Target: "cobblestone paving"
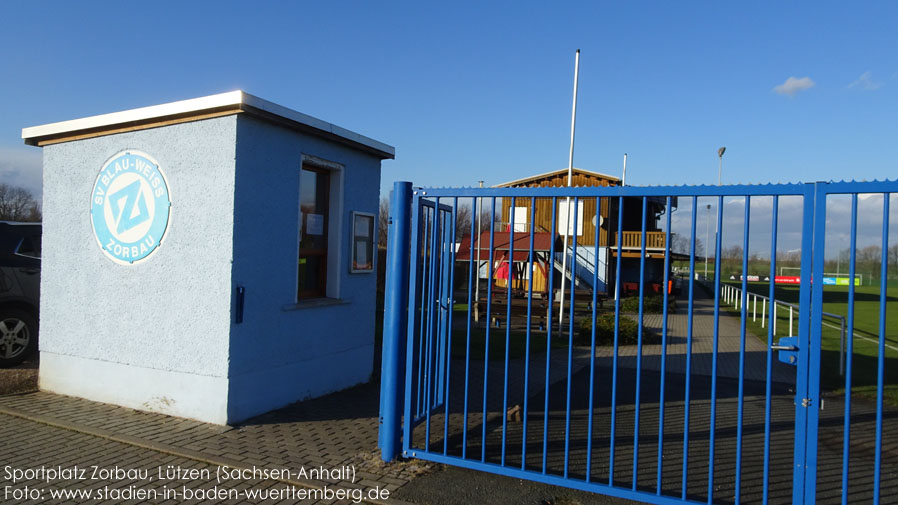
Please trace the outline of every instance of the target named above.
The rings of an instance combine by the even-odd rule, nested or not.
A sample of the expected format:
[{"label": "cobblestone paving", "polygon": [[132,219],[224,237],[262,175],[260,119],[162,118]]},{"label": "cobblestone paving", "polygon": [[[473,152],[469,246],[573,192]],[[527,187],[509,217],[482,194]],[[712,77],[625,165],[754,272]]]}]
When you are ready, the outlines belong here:
[{"label": "cobblestone paving", "polygon": [[[196,464],[223,464],[238,468],[263,467],[281,469],[317,468],[334,469],[349,466],[355,469],[355,483],[342,478],[290,479],[292,483],[317,488],[328,486],[344,489],[376,488],[394,491],[416,476],[428,472],[435,465],[417,460],[384,464],[376,450],[377,440],[379,384],[373,382],[322,398],[299,403],[253,419],[236,427],[220,426],[41,392],[23,395],[0,397],[0,417],[15,420],[18,431],[17,438],[25,444],[0,448],[0,462],[25,458],[35,464],[59,465],[60,455],[52,450],[36,453],[31,449],[45,439],[52,439],[70,428],[78,429],[77,439],[84,449],[66,451],[84,455],[81,464],[92,464],[93,444],[103,445],[108,456],[104,461],[120,464],[114,448],[137,445],[150,462],[171,454]],[[25,419],[4,415],[3,411],[29,417]],[[140,458],[128,457],[129,461],[136,462]],[[47,426],[35,420],[58,425]]]},{"label": "cobblestone paving", "polygon": [[[269,503],[297,503],[308,504],[331,503],[335,500],[302,499],[300,494],[311,490],[276,481],[255,479],[231,481],[222,484],[216,481],[214,465],[163,453],[6,415],[0,414],[0,437],[4,442],[0,456],[3,466],[1,503],[180,503],[192,501],[207,503],[259,503],[264,495]],[[46,475],[25,475],[15,483],[16,470],[60,467],[68,472],[60,478],[49,479]],[[159,479],[159,468],[166,469],[173,468],[192,473],[191,478]],[[247,500],[246,493],[258,493],[259,500]],[[116,468],[125,473],[116,474]]]}]

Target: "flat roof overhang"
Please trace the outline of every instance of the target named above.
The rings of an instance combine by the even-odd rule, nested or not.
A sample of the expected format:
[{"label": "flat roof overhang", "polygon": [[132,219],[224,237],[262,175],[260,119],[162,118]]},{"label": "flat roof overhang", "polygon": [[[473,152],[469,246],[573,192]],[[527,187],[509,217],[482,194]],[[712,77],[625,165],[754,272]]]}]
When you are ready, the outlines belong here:
[{"label": "flat roof overhang", "polygon": [[42,146],[125,132],[135,131],[243,113],[264,119],[288,128],[320,137],[370,153],[382,159],[395,159],[394,147],[324,121],[251,95],[241,90],[175,102],[25,128],[21,132],[26,145]]}]

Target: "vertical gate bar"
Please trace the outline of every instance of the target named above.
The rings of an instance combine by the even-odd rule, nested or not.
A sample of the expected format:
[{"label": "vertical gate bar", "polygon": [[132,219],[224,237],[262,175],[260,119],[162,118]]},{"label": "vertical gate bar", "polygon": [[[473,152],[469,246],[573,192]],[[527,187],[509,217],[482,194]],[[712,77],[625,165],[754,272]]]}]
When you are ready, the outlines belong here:
[{"label": "vertical gate bar", "polygon": [[642,356],[643,322],[645,270],[647,205],[647,197],[642,196],[641,231],[641,246],[639,281],[639,289],[637,339],[636,385],[635,398],[634,425],[633,456],[633,466],[632,489],[636,491],[638,479],[639,436],[640,422],[641,373]]},{"label": "vertical gate bar", "polygon": [[888,249],[889,229],[890,193],[883,193],[883,213],[882,236],[881,269],[878,358],[877,375],[877,398],[875,466],[874,481],[874,503],[880,503],[883,415],[884,381],[887,295],[888,279]]},{"label": "vertical gate bar", "polygon": [[609,486],[613,485],[615,460],[616,416],[616,402],[619,343],[621,284],[622,240],[622,236],[624,205],[624,197],[620,196],[618,204],[618,221],[616,233],[617,250],[615,284],[615,312],[612,369],[611,421],[609,438],[610,442],[609,467]]},{"label": "vertical gate bar", "polygon": [[[803,325],[807,327],[806,334],[807,338],[800,338],[799,341],[807,343],[808,351],[807,391],[808,405],[805,409],[807,413],[807,425],[805,456],[805,484],[804,503],[816,503],[817,458],[821,372],[824,274],[825,270],[825,256],[827,187],[827,183],[815,183],[815,203],[813,237],[814,243],[812,247],[814,268],[810,281],[820,278],[820,282],[812,284],[811,320],[804,316],[799,318],[799,336]],[[798,311],[800,317],[802,312],[800,304]]]},{"label": "vertical gate bar", "polygon": [[448,219],[444,211],[436,210],[440,221],[438,254],[436,258],[437,262],[438,279],[437,290],[435,294],[435,306],[436,312],[434,324],[433,351],[432,395],[429,408],[434,409],[438,406],[443,395],[443,366],[444,332],[446,320],[443,302],[446,289],[447,273],[447,264],[445,255],[447,251],[447,242],[448,238],[446,226]]},{"label": "vertical gate bar", "polygon": [[852,370],[855,289],[854,282],[856,271],[857,209],[858,194],[854,193],[851,197],[851,210],[849,260],[849,276],[847,324],[847,353],[845,365],[845,403],[844,410],[842,476],[842,504],[847,505],[848,493],[848,480],[850,460],[850,422],[851,414]]},{"label": "vertical gate bar", "polygon": [[483,399],[481,462],[485,462],[486,454],[487,414],[489,355],[489,346],[491,323],[491,296],[493,291],[494,271],[494,246],[495,224],[495,210],[496,198],[495,196],[491,198],[490,232],[489,255],[488,280],[486,324],[484,350]]},{"label": "vertical gate bar", "polygon": [[506,453],[508,410],[508,379],[510,355],[510,337],[511,317],[513,273],[514,257],[514,213],[515,199],[513,196],[510,200],[508,225],[509,229],[509,241],[507,267],[507,298],[506,321],[505,356],[504,382],[503,401],[503,410],[501,454],[501,466],[505,466]]},{"label": "vertical gate bar", "polygon": [[669,195],[666,200],[666,207],[667,221],[666,226],[663,295],[662,322],[662,346],[660,392],[659,403],[659,426],[657,460],[656,494],[660,496],[662,487],[663,447],[664,416],[665,402],[665,391],[668,325],[669,276],[670,260],[671,218],[671,199]]},{"label": "vertical gate bar", "polygon": [[[687,340],[685,378],[684,412],[683,433],[683,458],[682,469],[681,498],[685,501],[687,494],[689,447],[690,408],[691,390],[691,366],[693,335],[693,322],[694,300],[695,264],[697,206],[698,200],[694,195],[692,201],[690,259],[690,277],[688,293],[687,324]],[[704,250],[707,255],[707,243]]]},{"label": "vertical gate bar", "polygon": [[543,443],[542,464],[542,473],[546,474],[547,468],[548,430],[549,394],[551,367],[551,341],[553,322],[552,314],[553,302],[553,291],[555,251],[555,240],[557,212],[557,197],[552,197],[551,231],[550,235],[551,239],[550,252],[548,271],[549,269],[548,290],[548,310],[546,328],[547,332],[546,341],[546,366],[545,370],[544,407]]},{"label": "vertical gate bar", "polygon": [[[454,237],[454,220],[455,206],[444,212],[443,227],[443,250],[441,254],[442,268],[441,313],[441,321],[439,351],[439,393],[435,402],[444,406],[444,414],[448,415],[446,401],[448,370],[447,351],[450,338],[449,332],[451,327],[450,323],[452,315],[452,290],[450,277],[453,273],[454,255],[452,244]],[[453,205],[458,203],[454,200]]]},{"label": "vertical gate bar", "polygon": [[405,371],[404,411],[403,447],[403,453],[406,454],[411,449],[413,381],[414,355],[414,344],[418,317],[417,302],[421,290],[418,278],[418,273],[422,268],[422,257],[421,253],[422,237],[420,226],[421,214],[423,210],[420,196],[414,191],[411,208],[412,215],[411,222],[411,235],[412,244],[410,260],[408,291],[409,307],[408,311]]},{"label": "vertical gate bar", "polygon": [[594,257],[593,262],[593,270],[591,320],[591,348],[589,361],[590,365],[589,386],[587,442],[586,469],[586,482],[591,482],[591,467],[593,432],[593,411],[594,393],[596,330],[598,279],[599,259],[599,251],[601,220],[601,198],[596,196],[596,204],[594,244],[593,253]]},{"label": "vertical gate bar", "polygon": [[718,196],[718,206],[717,231],[715,241],[715,283],[714,312],[713,333],[711,383],[709,442],[708,500],[708,504],[713,503],[714,479],[715,436],[716,422],[716,404],[718,351],[719,337],[720,299],[721,291],[721,253],[723,209],[723,196]]},{"label": "vertical gate bar", "polygon": [[432,231],[432,223],[429,217],[429,207],[424,204],[424,200],[422,197],[422,216],[424,219],[424,227],[422,243],[422,288],[420,300],[421,308],[419,319],[419,328],[418,339],[419,343],[417,367],[417,389],[416,394],[417,402],[416,417],[420,417],[423,402],[423,391],[422,382],[425,371],[423,366],[425,354],[425,349],[426,317],[428,305],[426,294],[430,280],[429,270],[427,261],[432,253],[429,250],[429,235]]},{"label": "vertical gate bar", "polygon": [[574,197],[574,205],[573,222],[568,223],[568,232],[573,235],[572,248],[570,295],[569,318],[569,340],[568,347],[567,380],[566,412],[565,431],[564,470],[563,472],[564,478],[568,478],[569,466],[569,459],[571,407],[573,336],[574,327],[575,282],[577,267],[577,243],[578,239],[577,232],[579,197]]},{"label": "vertical gate bar", "polygon": [[456,235],[457,221],[458,197],[454,197],[451,218],[450,261],[449,266],[450,270],[448,291],[449,295],[447,302],[448,306],[448,333],[445,351],[445,356],[446,362],[445,366],[444,409],[444,455],[448,455],[449,429],[450,405],[451,373],[452,353],[453,318],[454,310],[454,278],[456,258]]},{"label": "vertical gate bar", "polygon": [[425,415],[426,419],[425,430],[425,442],[423,450],[430,451],[431,409],[431,393],[435,382],[433,356],[435,344],[434,340],[438,321],[434,316],[435,312],[439,313],[439,302],[438,298],[442,279],[437,279],[438,271],[437,266],[440,262],[440,254],[437,246],[439,237],[441,233],[440,224],[439,197],[437,197],[434,204],[430,259],[431,276],[428,301],[429,307],[427,323],[426,346],[426,364],[424,380],[426,389],[424,394],[425,398]]},{"label": "vertical gate bar", "polygon": [[392,461],[401,451],[401,415],[404,397],[404,392],[401,381],[403,368],[403,339],[407,330],[405,323],[405,312],[408,306],[409,251],[410,243],[409,215],[411,200],[411,182],[394,182],[388,229],[389,245],[386,261],[389,273],[385,288],[383,340],[381,378],[379,445],[383,461]]},{"label": "vertical gate bar", "polygon": [[[772,380],[772,353],[773,339],[772,324],[767,324],[768,333],[767,337],[765,391],[765,419],[763,489],[763,505],[767,505],[769,497],[769,479],[770,445]],[[779,196],[774,194],[772,205],[770,264],[770,270],[768,290],[769,298],[773,301],[775,294],[775,281],[778,223],[778,210]],[[762,328],[764,320],[764,308],[762,304]]]},{"label": "vertical gate bar", "polygon": [[480,249],[477,250],[477,256],[475,261],[474,245],[475,237],[475,223],[480,217],[474,215],[477,210],[477,203],[478,197],[472,198],[472,216],[470,234],[470,254],[471,262],[470,266],[467,301],[468,305],[466,327],[465,367],[464,388],[463,423],[462,432],[462,459],[466,459],[467,453],[468,411],[470,372],[471,330],[472,315],[473,289],[472,285],[475,281],[479,284]]},{"label": "vertical gate bar", "polygon": [[[812,277],[822,278],[823,266],[821,253],[819,269],[813,255],[815,244],[815,223],[821,218],[825,218],[825,202],[820,210],[820,200],[825,200],[822,194],[822,185],[814,184],[807,187],[804,193],[801,256],[799,307],[811,307],[811,317],[799,319],[799,333],[798,368],[796,372],[795,403],[795,435],[793,465],[793,504],[812,503],[815,497],[807,494],[809,484],[812,488],[816,483],[808,484],[807,471],[810,462],[808,455],[810,446],[816,444],[816,438],[811,440],[812,433],[809,413],[805,399],[809,398],[811,347],[810,323],[815,317],[815,313],[822,298],[822,282],[817,284],[821,289],[819,298],[812,300]],[[824,239],[822,232],[819,239]]]},{"label": "vertical gate bar", "polygon": [[744,205],[743,253],[742,272],[741,303],[740,345],[739,358],[739,372],[738,395],[736,464],[735,504],[739,505],[741,498],[741,474],[743,431],[744,397],[744,380],[747,314],[745,306],[747,301],[748,285],[748,254],[750,246],[750,220],[751,196],[744,196]]},{"label": "vertical gate bar", "polygon": [[521,465],[522,470],[526,470],[526,456],[528,417],[529,375],[530,348],[532,324],[532,308],[534,273],[534,248],[535,226],[535,213],[536,201],[535,197],[531,197],[530,202],[530,217],[529,221],[530,226],[528,264],[528,280],[526,338],[525,349],[524,390],[522,422],[522,442]]}]

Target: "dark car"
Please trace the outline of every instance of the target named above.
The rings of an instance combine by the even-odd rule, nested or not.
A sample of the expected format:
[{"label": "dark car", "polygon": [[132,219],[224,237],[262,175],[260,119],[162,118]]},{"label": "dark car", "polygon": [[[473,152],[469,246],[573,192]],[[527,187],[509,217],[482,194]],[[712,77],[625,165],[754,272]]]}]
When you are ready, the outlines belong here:
[{"label": "dark car", "polygon": [[9,367],[17,365],[36,352],[38,336],[40,278],[41,234],[42,228],[40,223],[17,223],[0,221],[0,367]]}]

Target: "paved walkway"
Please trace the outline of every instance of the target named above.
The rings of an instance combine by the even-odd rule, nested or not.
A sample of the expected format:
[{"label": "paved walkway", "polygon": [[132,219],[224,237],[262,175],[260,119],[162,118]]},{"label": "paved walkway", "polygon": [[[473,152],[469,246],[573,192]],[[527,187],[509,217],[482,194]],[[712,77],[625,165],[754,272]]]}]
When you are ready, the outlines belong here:
[{"label": "paved walkway", "polygon": [[[701,288],[696,286],[693,313],[692,373],[712,376],[714,333],[714,299],[705,294]],[[718,354],[717,373],[718,377],[738,378],[741,343],[741,323],[739,317],[734,315],[725,306],[720,308],[718,331]],[[688,342],[688,328],[689,320],[687,300],[678,300],[677,310],[668,315],[668,340],[666,369],[673,373],[686,373]],[[744,376],[747,380],[766,381],[767,361],[767,344],[748,332],[745,337],[745,357]],[[778,361],[777,352],[773,352],[771,374],[773,382],[795,383],[795,367]],[[662,345],[645,345],[643,349],[642,369],[661,371]],[[636,346],[623,346],[620,350],[619,366],[636,368]],[[644,327],[654,331],[658,336],[662,334],[663,318],[662,314],[644,314]],[[613,348],[606,347],[597,351],[602,366],[609,366]]]},{"label": "paved walkway", "polygon": [[[242,493],[238,499],[205,501],[202,503],[352,503],[355,495],[346,500],[326,499],[323,489],[349,491],[361,489],[365,500],[372,503],[403,503],[399,500],[367,499],[372,489],[396,490],[416,476],[429,471],[433,465],[417,460],[383,464],[376,449],[377,442],[379,383],[373,382],[322,398],[299,403],[253,419],[236,427],[220,426],[41,392],[0,397],[0,462],[13,468],[72,467],[90,468],[93,464],[103,468],[145,469],[155,476],[159,467],[211,469],[211,478],[163,480],[153,479],[54,480],[48,483],[33,478],[13,484],[0,472],[1,485],[21,490],[26,486],[44,490],[44,498],[27,503],[99,503],[104,501],[94,494],[92,498],[51,499],[48,494],[54,489],[84,489],[99,493],[106,486],[129,487],[157,493],[157,499],[134,500],[110,499],[109,503],[162,503],[163,489],[180,491],[183,485],[194,491],[214,489],[274,493],[285,500],[253,499]],[[272,479],[238,479],[219,484],[215,478],[215,470],[224,466],[234,469],[290,469],[291,475]],[[310,473],[314,469],[336,470],[349,466],[355,475],[324,475],[320,479]],[[173,503],[183,502],[186,495],[182,494]],[[298,472],[305,468],[305,477]]]}]

